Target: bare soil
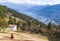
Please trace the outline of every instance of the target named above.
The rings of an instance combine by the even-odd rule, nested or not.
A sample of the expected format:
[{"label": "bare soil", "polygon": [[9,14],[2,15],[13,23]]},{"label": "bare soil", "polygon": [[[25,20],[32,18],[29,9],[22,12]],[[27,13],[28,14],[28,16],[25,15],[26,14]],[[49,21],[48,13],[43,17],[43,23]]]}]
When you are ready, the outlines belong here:
[{"label": "bare soil", "polygon": [[23,33],[13,32],[14,34],[14,39],[11,39],[11,33],[0,33],[0,41],[48,41],[47,37],[42,35],[36,34]]}]

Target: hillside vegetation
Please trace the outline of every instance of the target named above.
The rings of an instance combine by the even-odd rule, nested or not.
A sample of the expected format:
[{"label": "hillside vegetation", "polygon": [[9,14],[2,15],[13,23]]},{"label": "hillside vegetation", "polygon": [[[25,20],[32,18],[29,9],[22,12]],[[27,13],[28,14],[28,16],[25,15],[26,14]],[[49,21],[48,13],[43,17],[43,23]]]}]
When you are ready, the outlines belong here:
[{"label": "hillside vegetation", "polygon": [[[0,5],[0,31],[1,29],[6,30],[4,29],[8,28],[9,23],[10,24],[14,24],[17,25],[18,29],[17,27],[18,30],[16,31],[20,32],[23,31],[21,32],[26,31],[33,33],[41,33],[41,34],[55,37],[59,37],[60,39],[60,25],[58,26],[55,25],[51,23],[51,22],[47,25],[34,19],[31,17],[27,16],[23,14],[13,10],[5,6]],[[53,33],[52,34],[52,32],[53,32]]]}]

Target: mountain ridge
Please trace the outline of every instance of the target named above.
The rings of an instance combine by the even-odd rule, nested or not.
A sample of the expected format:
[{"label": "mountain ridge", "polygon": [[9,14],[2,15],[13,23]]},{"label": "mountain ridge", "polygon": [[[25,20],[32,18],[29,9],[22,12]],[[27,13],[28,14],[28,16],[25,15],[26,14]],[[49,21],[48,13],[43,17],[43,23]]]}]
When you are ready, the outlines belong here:
[{"label": "mountain ridge", "polygon": [[[41,16],[47,18],[47,20],[49,20],[51,22],[52,21],[52,22],[55,21],[55,23],[60,24],[60,4],[56,4],[56,5],[51,5],[41,9],[38,8],[38,10],[33,10],[34,8],[32,9],[32,11],[31,10],[29,12],[31,12],[37,15],[37,16]],[[44,18],[42,20],[44,20]],[[52,21],[52,20],[54,20]],[[37,8],[37,7],[36,8]],[[57,17],[58,17],[58,18]],[[39,19],[39,18],[38,18]]]},{"label": "mountain ridge", "polygon": [[[47,5],[45,7],[43,6],[43,8],[41,9],[40,6],[32,5],[30,7],[29,5],[26,5],[25,6],[21,4],[23,7],[20,9],[20,6],[18,6],[19,7],[19,9],[14,7],[16,7],[16,5],[15,6],[9,5],[10,3],[8,4],[9,5],[8,8],[10,6],[13,6],[9,8],[13,9],[16,11],[23,13],[24,14],[34,18],[38,20],[38,21],[41,21],[39,20],[40,18],[37,18],[37,16],[42,16],[42,17],[46,17],[41,19],[42,20],[46,19],[49,20],[50,23],[51,21],[53,22],[54,21],[55,21],[56,24],[60,24],[59,20],[60,21],[60,18],[59,18],[60,14],[57,15],[57,14],[56,14],[51,11],[55,9],[51,9],[51,10],[49,9],[50,7],[56,6],[56,5]],[[48,8],[48,10],[44,10]],[[59,4],[57,4],[57,7]],[[56,11],[53,11],[57,13]],[[24,8],[26,8],[25,10]],[[33,8],[32,10],[31,8]],[[52,15],[51,13],[53,13]],[[46,23],[47,24],[48,22]],[[29,7],[27,8],[27,7]],[[32,15],[34,15],[32,16]],[[53,16],[55,16],[53,17]],[[52,20],[54,20],[52,21]],[[12,4],[12,3],[11,3]],[[5,4],[6,5],[6,4]],[[14,5],[14,4],[13,4]],[[35,7],[35,8],[34,8]],[[50,10],[50,11],[49,10]],[[58,11],[58,10],[57,10]],[[47,13],[47,14],[46,13]],[[57,17],[58,17],[58,18]]]}]

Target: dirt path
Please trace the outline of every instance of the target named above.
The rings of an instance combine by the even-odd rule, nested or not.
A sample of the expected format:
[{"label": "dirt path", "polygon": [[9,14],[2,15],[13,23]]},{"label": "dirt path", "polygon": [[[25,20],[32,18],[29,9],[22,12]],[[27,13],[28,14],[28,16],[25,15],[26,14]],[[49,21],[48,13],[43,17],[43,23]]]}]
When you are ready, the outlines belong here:
[{"label": "dirt path", "polygon": [[25,33],[18,33],[14,32],[14,36],[16,37],[12,40],[10,38],[10,33],[0,33],[0,41],[48,41],[48,40],[41,37],[38,37],[38,35]]}]

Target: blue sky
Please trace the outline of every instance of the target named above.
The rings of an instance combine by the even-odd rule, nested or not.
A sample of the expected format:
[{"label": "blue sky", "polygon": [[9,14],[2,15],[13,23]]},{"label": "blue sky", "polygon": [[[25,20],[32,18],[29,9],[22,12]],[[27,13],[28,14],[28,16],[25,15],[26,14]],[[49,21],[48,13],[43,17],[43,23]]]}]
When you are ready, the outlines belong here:
[{"label": "blue sky", "polygon": [[43,5],[50,4],[51,5],[56,4],[60,4],[60,0],[0,0],[0,2],[8,2],[18,4],[32,4],[39,5]]}]

